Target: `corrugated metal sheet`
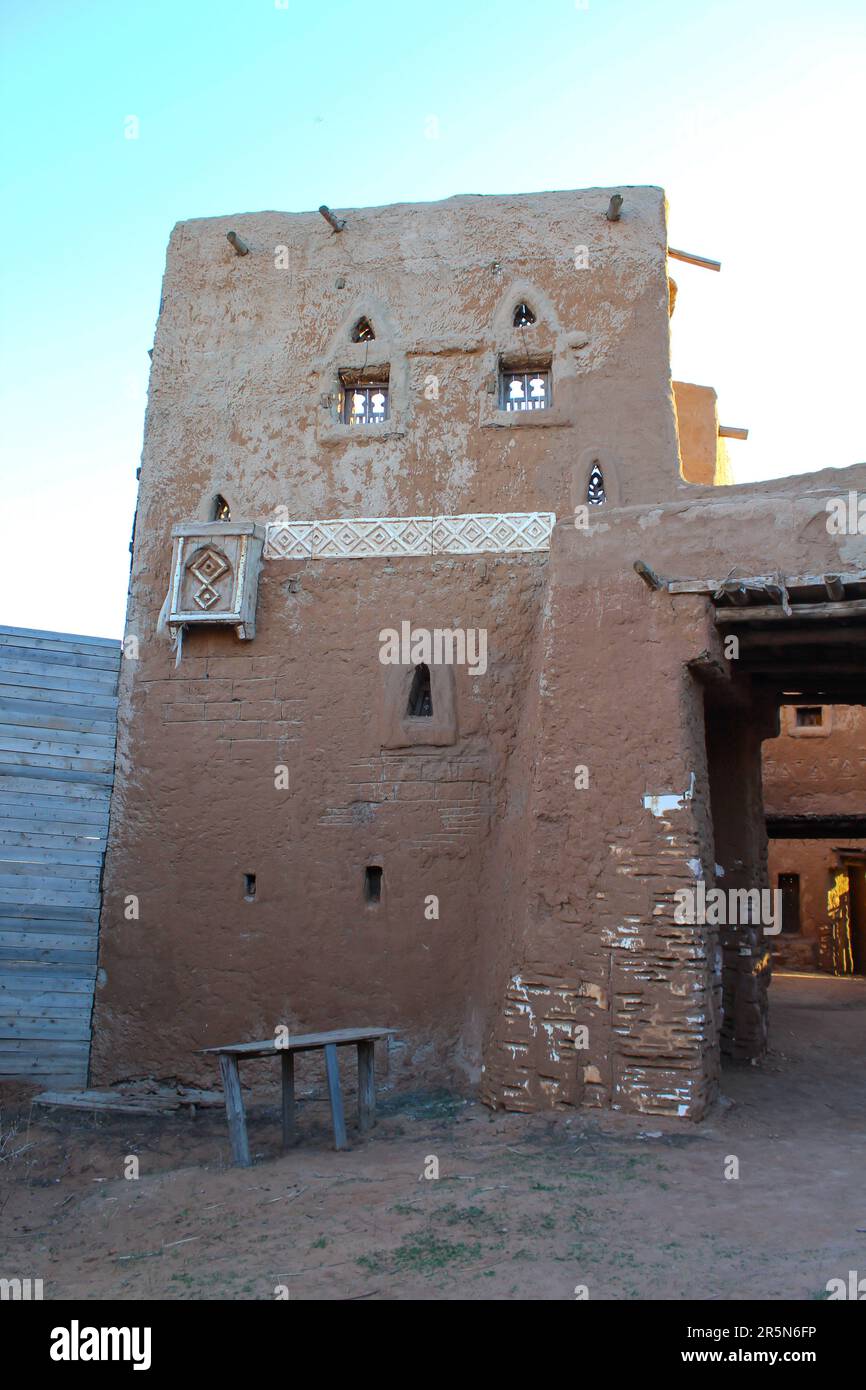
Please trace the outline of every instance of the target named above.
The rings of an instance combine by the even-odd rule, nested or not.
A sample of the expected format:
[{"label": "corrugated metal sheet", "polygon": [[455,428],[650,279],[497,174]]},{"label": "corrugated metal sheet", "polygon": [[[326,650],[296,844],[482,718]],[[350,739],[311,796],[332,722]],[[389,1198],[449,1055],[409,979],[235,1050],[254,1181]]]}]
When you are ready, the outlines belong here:
[{"label": "corrugated metal sheet", "polygon": [[0,626],[0,1078],[79,1087],[87,1084],[92,1004],[96,967],[101,877],[114,766],[118,674],[121,651],[118,641]]}]

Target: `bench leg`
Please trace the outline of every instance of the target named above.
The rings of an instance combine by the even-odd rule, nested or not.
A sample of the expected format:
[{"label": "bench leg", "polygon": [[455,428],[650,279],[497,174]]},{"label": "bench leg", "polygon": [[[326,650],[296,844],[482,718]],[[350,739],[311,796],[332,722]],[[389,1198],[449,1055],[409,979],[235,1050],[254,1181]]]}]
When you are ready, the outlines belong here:
[{"label": "bench leg", "polygon": [[281,1059],[282,1067],[282,1130],[283,1148],[287,1149],[293,1144],[295,1137],[295,1105],[294,1082],[294,1054],[290,1052],[284,1052]]},{"label": "bench leg", "polygon": [[359,1129],[363,1133],[370,1129],[374,1122],[375,1112],[374,1047],[374,1041],[367,1040],[357,1043],[358,1065],[358,1115]]},{"label": "bench leg", "polygon": [[330,1100],[335,1144],[335,1148],[339,1150],[347,1147],[347,1141],[336,1045],[329,1044],[324,1047],[328,1088]]},{"label": "bench leg", "polygon": [[238,1166],[249,1167],[251,1162],[246,1125],[244,1105],[240,1085],[237,1059],[230,1055],[220,1054],[218,1060],[223,1086],[229,1132],[234,1163]]}]

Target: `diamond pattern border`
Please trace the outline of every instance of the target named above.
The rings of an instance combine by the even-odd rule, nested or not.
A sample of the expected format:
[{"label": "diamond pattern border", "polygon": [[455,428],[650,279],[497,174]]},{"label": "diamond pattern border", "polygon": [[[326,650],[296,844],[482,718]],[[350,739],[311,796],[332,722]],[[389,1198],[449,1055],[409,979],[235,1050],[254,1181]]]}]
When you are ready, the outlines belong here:
[{"label": "diamond pattern border", "polygon": [[383,518],[335,519],[266,524],[265,559],[295,559],[389,557],[447,554],[461,555],[544,551],[549,549],[556,514],[548,512]]}]

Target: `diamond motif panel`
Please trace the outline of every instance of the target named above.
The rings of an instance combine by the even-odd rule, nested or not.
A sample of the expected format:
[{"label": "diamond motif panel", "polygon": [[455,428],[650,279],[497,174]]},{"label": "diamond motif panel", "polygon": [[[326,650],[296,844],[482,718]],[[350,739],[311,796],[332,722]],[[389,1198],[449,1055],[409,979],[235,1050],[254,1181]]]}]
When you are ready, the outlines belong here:
[{"label": "diamond motif panel", "polygon": [[267,526],[266,558],[348,558],[414,556],[437,554],[473,554],[542,551],[549,549],[551,533],[556,519],[552,512],[423,517],[338,519],[273,523]]}]

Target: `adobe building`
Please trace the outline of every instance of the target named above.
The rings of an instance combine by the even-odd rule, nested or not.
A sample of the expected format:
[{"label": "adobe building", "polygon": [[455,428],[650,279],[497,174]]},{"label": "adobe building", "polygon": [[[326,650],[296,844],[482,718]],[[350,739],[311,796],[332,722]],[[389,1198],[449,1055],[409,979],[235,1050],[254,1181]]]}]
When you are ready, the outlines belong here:
[{"label": "adobe building", "polygon": [[321,215],[269,213],[181,222],[171,235],[153,358],[134,545],[94,1024],[92,1084],[146,1075],[212,1081],[202,1047],[296,1031],[378,1024],[400,1030],[387,1060],[390,1085],[451,1084],[510,1109],[589,1105],[700,1118],[716,1094],[721,1053],[758,1058],[766,1047],[770,950],[762,925],[679,921],[678,891],[769,886],[760,751],[789,703],[863,705],[866,622],[866,537],[827,525],[830,500],[866,491],[866,466],[728,487],[713,390],[671,382],[669,252],[663,191],[649,187],[453,199]]},{"label": "adobe building", "polygon": [[763,786],[769,838],[769,867],[771,883],[783,894],[783,930],[772,941],[774,959],[786,969],[813,970],[840,975],[866,974],[866,710],[857,706],[823,706],[819,704],[784,706],[779,737],[765,742],[763,750]]}]

